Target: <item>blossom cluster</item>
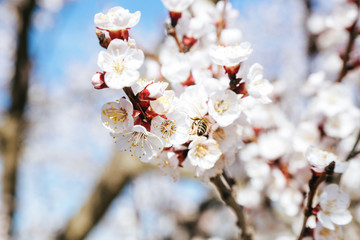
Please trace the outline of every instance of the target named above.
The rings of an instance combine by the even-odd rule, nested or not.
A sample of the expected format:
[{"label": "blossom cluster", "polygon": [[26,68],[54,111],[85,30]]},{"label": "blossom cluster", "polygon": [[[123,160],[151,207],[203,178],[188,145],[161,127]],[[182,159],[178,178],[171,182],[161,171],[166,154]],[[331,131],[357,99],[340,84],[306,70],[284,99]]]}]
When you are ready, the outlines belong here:
[{"label": "blossom cluster", "polygon": [[[98,66],[102,70],[93,76],[92,83],[96,89],[122,89],[125,96],[103,105],[101,116],[104,127],[108,129],[119,150],[126,152],[144,162],[153,163],[175,180],[179,179],[181,169],[189,169],[204,182],[223,172],[223,168],[229,170],[240,184],[234,186],[233,190],[237,192],[236,202],[255,212],[260,212],[265,198],[286,223],[291,216],[293,225],[299,225],[297,216],[301,215],[303,206],[306,212],[304,236],[311,236],[315,239],[338,239],[342,234],[341,226],[350,223],[353,217],[348,210],[350,198],[337,184],[319,185],[335,174],[346,174],[349,162],[345,161],[359,130],[360,111],[356,97],[360,90],[354,88],[359,75],[357,68],[360,64],[358,56],[353,52],[346,61],[339,52],[339,48],[345,48],[342,36],[350,31],[356,24],[360,7],[351,1],[339,1],[339,8],[329,16],[313,14],[308,23],[309,32],[316,35],[318,48],[322,50],[313,58],[314,65],[303,87],[297,89],[304,105],[295,120],[281,106],[286,104],[286,83],[279,80],[273,84],[264,77],[264,68],[258,63],[250,64],[249,59],[253,51],[251,43],[243,41],[241,31],[234,27],[238,13],[228,1],[219,1],[216,5],[206,4],[201,0],[162,0],[169,13],[166,23],[167,34],[157,53],[157,57],[152,57],[136,47],[136,41],[130,37],[129,30],[140,21],[140,12],[131,13],[120,7],[114,7],[105,14],[95,14],[95,23],[100,44],[106,50],[99,53]],[[308,197],[313,197],[320,188],[319,202],[311,200],[307,210],[304,203]],[[347,75],[341,69],[341,65],[355,72]],[[306,186],[310,179],[309,190]]]},{"label": "blossom cluster", "polygon": [[[119,150],[129,153],[144,162],[154,162],[176,179],[179,175],[179,169],[188,163],[194,167],[197,175],[211,177],[233,162],[242,144],[241,136],[242,126],[252,124],[246,110],[256,105],[271,102],[269,95],[273,88],[269,81],[264,78],[262,65],[255,63],[247,68],[241,67],[253,51],[250,42],[242,42],[238,35],[232,36],[229,32],[239,31],[231,28],[226,29],[228,33],[217,38],[217,31],[221,34],[220,23],[231,27],[231,19],[223,19],[224,2],[220,2],[207,16],[191,16],[187,10],[194,1],[163,1],[170,13],[166,43],[160,50],[158,62],[145,61],[146,71],[159,71],[154,78],[140,77],[139,70],[145,59],[143,51],[137,48],[135,40],[130,37],[128,31],[137,24],[140,18],[140,12],[131,13],[121,7],[114,7],[105,14],[96,14],[94,19],[100,43],[107,50],[99,52],[98,65],[102,71],[93,76],[92,83],[96,89],[110,88],[123,90],[127,97],[103,104],[101,117],[103,124],[110,132]],[[232,15],[234,11],[228,2],[225,10]]]}]

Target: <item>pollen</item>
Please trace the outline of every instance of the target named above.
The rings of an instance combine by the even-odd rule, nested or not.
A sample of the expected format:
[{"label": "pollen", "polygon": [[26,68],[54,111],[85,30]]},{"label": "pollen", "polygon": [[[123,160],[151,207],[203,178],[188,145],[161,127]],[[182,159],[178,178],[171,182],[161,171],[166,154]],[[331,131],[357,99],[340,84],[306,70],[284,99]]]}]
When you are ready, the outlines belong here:
[{"label": "pollen", "polygon": [[335,212],[333,211],[338,210],[338,207],[336,205],[337,202],[336,199],[334,199],[330,201],[326,204],[326,211],[324,212],[328,213]]},{"label": "pollen", "polygon": [[214,110],[215,108],[216,112],[220,114],[220,115],[227,111],[229,108],[228,102],[223,100],[219,100],[221,101],[216,101],[215,105],[214,106]]},{"label": "pollen", "polygon": [[202,144],[198,144],[195,149],[194,155],[197,157],[202,158],[206,156],[206,155],[210,153],[210,151],[209,151],[207,146]]},{"label": "pollen", "polygon": [[176,131],[176,126],[174,121],[172,120],[165,120],[161,125],[160,130],[163,135],[164,138],[166,139],[173,135]]},{"label": "pollen", "polygon": [[331,230],[324,227],[323,227],[319,233],[319,235],[324,237],[327,238],[330,236],[331,236],[332,233]]},{"label": "pollen", "polygon": [[167,96],[163,96],[159,98],[158,97],[158,102],[162,104],[169,104],[170,102],[168,97]]},{"label": "pollen", "polygon": [[[111,108],[106,109],[105,111],[107,118],[111,120],[116,124],[118,122],[125,122],[128,118],[128,114],[126,110],[127,109],[121,108],[114,108],[112,105]],[[104,123],[107,124],[109,123]]]},{"label": "pollen", "polygon": [[143,133],[139,132],[133,132],[129,140],[130,142],[131,140],[132,144],[133,147],[137,146],[144,141],[147,137],[147,135]]},{"label": "pollen", "polygon": [[124,60],[122,59],[121,61],[119,60],[114,61],[114,65],[113,67],[114,71],[118,73],[118,74],[122,74],[125,69],[125,65],[123,64]]}]

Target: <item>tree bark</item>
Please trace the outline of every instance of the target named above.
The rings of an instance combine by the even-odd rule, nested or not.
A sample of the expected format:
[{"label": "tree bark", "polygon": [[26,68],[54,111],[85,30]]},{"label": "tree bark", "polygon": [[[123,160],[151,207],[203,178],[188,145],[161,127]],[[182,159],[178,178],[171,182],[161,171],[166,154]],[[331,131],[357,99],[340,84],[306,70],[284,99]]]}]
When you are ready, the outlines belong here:
[{"label": "tree bark", "polygon": [[3,125],[0,128],[0,133],[1,153],[3,161],[2,188],[2,210],[9,222],[7,232],[11,236],[13,233],[13,217],[16,207],[16,195],[17,173],[19,160],[21,153],[23,136],[25,131],[24,126],[25,121],[24,114],[24,110],[27,103],[28,88],[29,82],[31,64],[28,52],[28,35],[30,24],[31,15],[35,7],[35,0],[27,0],[19,3],[16,8],[19,19],[17,34],[17,41],[18,41],[15,58],[15,72],[11,82],[11,104],[5,117]]},{"label": "tree bark", "polygon": [[64,229],[60,232],[56,238],[58,240],[77,240],[84,239],[87,235],[101,219],[105,214],[114,199],[121,193],[124,188],[131,180],[151,167],[149,164],[145,164],[136,159],[129,158],[129,155],[119,153],[112,159],[99,179],[97,185],[89,198],[78,213],[70,219]]}]

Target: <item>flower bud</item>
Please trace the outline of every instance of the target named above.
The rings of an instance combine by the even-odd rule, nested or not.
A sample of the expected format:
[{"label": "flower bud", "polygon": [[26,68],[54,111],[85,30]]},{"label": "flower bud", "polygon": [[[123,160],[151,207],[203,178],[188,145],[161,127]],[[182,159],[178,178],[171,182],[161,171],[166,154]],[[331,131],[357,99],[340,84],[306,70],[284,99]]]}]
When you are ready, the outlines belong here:
[{"label": "flower bud", "polygon": [[98,72],[97,73],[93,75],[92,80],[92,85],[93,85],[95,89],[99,89],[108,88],[108,87],[104,81],[104,74],[106,73],[102,73]]}]

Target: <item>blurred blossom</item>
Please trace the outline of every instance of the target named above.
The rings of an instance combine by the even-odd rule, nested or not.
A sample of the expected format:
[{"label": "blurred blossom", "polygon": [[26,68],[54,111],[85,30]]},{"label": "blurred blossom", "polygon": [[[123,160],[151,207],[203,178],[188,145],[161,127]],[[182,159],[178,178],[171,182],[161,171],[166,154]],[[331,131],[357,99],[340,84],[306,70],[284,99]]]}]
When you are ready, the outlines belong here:
[{"label": "blurred blossom", "polygon": [[[102,7],[84,6],[80,0],[74,8],[65,8],[66,0],[40,0],[38,9],[33,14],[30,34],[33,69],[26,112],[27,128],[20,168],[18,210],[16,217],[16,238],[21,239],[50,239],[82,205],[90,194],[99,176],[113,154],[114,140],[121,150],[129,149],[145,161],[152,160],[152,164],[160,169],[136,177],[114,201],[105,217],[87,238],[91,240],[120,239],[235,239],[238,233],[234,213],[210,196],[210,178],[225,171],[238,182],[233,187],[235,201],[245,207],[246,216],[256,230],[255,239],[295,240],[301,227],[304,197],[312,171],[320,173],[334,160],[335,172],[342,173],[341,191],[337,185],[325,185],[318,197],[317,217],[313,216],[308,223],[317,239],[335,239],[351,231],[337,226],[351,221],[350,211],[355,212],[353,224],[360,223],[360,206],[350,207],[350,200],[360,200],[360,157],[344,162],[356,139],[360,121],[359,98],[360,72],[358,66],[360,41],[356,40],[349,67],[353,67],[341,83],[334,83],[343,65],[343,53],[349,38],[347,28],[356,20],[357,10],[355,4],[344,0],[316,0],[309,19],[304,19],[306,9],[302,1],[275,0],[265,1],[227,1],[224,14],[224,1],[213,4],[205,0],[163,1],[162,12],[155,7],[155,2],[142,1],[142,20],[134,1],[124,2],[124,7],[113,8],[106,14],[98,14],[95,18],[96,27],[110,31],[138,26],[127,42],[113,38],[107,50],[100,53],[97,68],[95,52],[101,49],[95,45],[87,46],[86,42],[95,43],[94,24],[91,20],[80,28],[76,25]],[[9,102],[7,98],[9,83],[14,70],[17,18],[14,12],[13,1],[3,1],[0,5],[0,70],[0,113]],[[180,44],[191,38],[195,42],[186,53],[180,53],[176,40],[163,34],[163,19],[169,11],[183,12],[175,28]],[[100,89],[104,84],[117,89],[129,87],[151,117],[151,122],[138,118],[139,112],[121,90],[108,89],[94,90],[94,86]],[[229,72],[224,66],[241,68],[232,77],[239,81],[235,91],[229,89]],[[318,52],[312,56],[307,54],[308,34],[313,34]],[[224,16],[225,23],[217,46],[217,29]],[[3,215],[0,219],[0,229],[7,228]],[[109,10],[114,1],[100,4]],[[151,51],[141,51],[141,45],[147,46]],[[197,123],[201,123],[203,133],[199,134]],[[208,201],[216,201],[214,205],[204,207]],[[72,23],[71,10],[78,21]],[[161,30],[150,28],[151,21]],[[149,21],[147,12],[157,19]],[[164,40],[158,45],[152,39]],[[108,136],[110,131],[115,136],[115,140]],[[68,18],[67,26],[60,23]],[[0,231],[0,240],[5,232]],[[103,72],[94,74],[100,68]]]}]

